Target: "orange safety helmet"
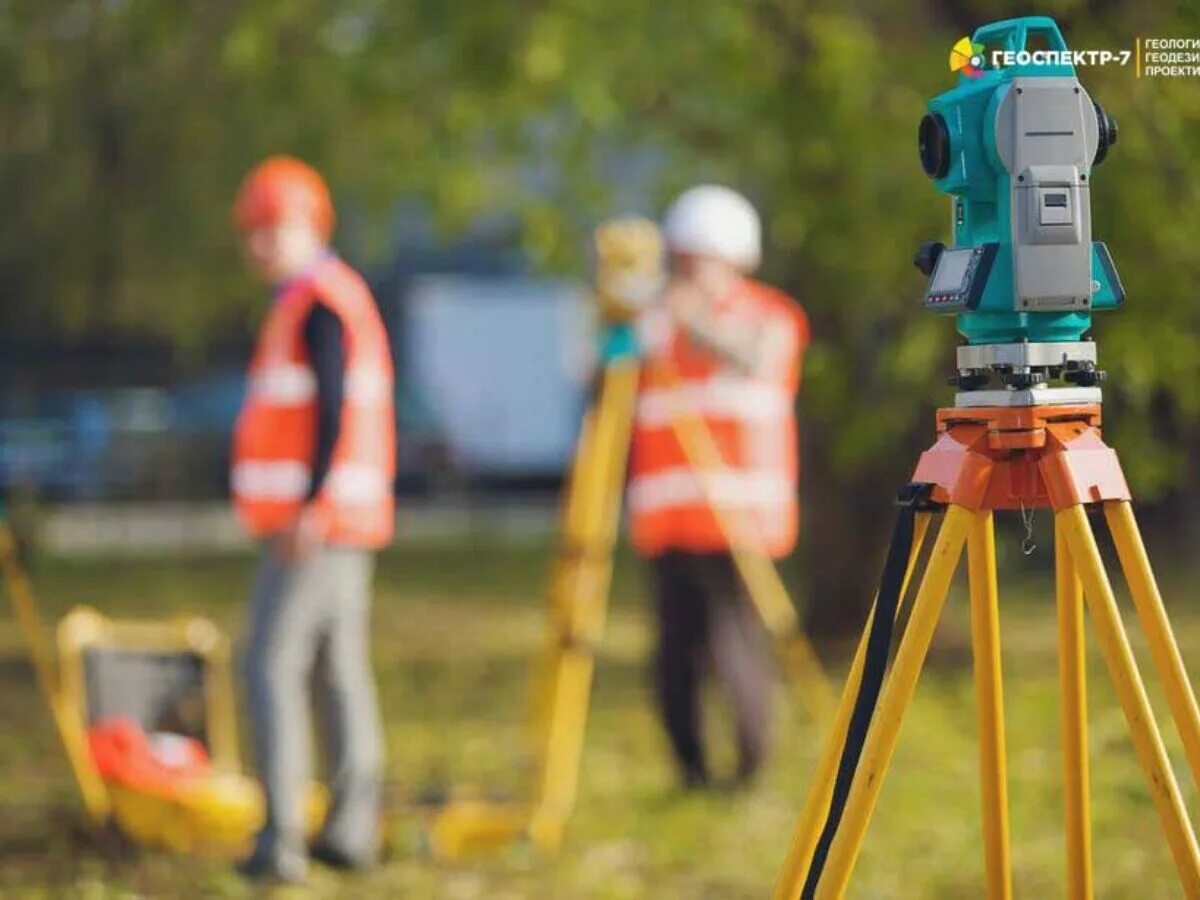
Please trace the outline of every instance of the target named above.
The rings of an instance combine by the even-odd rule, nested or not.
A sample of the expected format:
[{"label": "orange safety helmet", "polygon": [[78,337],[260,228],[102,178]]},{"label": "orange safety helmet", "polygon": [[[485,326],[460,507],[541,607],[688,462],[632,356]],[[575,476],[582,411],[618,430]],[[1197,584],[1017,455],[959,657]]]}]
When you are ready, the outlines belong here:
[{"label": "orange safety helmet", "polygon": [[268,158],[250,171],[239,188],[234,206],[234,219],[240,229],[247,230],[277,222],[287,215],[298,214],[308,217],[323,237],[327,238],[332,231],[335,219],[331,196],[327,184],[315,169],[295,157],[277,155]]}]

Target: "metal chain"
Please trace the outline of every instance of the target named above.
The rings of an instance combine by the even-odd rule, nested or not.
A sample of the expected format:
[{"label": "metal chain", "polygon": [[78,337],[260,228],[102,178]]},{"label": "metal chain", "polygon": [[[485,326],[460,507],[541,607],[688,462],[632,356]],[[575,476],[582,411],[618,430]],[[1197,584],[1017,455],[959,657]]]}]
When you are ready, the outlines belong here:
[{"label": "metal chain", "polygon": [[1037,546],[1033,539],[1034,509],[1026,509],[1023,500],[1020,505],[1020,515],[1022,524],[1025,530],[1025,534],[1021,542],[1021,551],[1023,555],[1027,557],[1033,554]]}]

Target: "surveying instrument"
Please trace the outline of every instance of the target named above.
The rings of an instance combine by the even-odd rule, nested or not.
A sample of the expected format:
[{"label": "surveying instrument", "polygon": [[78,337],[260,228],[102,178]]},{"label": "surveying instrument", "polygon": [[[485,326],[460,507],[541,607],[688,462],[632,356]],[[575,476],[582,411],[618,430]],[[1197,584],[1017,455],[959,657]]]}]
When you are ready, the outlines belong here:
[{"label": "surveying instrument", "polygon": [[[1200,714],[1131,508],[1131,497],[1116,454],[1101,438],[1101,373],[1093,342],[1084,339],[1093,311],[1116,307],[1124,296],[1107,248],[1091,239],[1090,176],[1117,138],[1116,124],[1080,85],[1071,64],[1029,65],[962,74],[957,87],[931,100],[919,128],[920,162],[936,188],[952,197],[953,244],[924,244],[914,261],[930,279],[923,305],[934,312],[954,314],[966,343],[958,348],[955,405],[937,411],[937,439],[920,457],[910,484],[901,492],[899,514],[877,595],[774,893],[777,900],[844,896],[962,550],[966,546],[979,737],[985,869],[988,898],[1012,897],[993,510],[1050,508],[1054,519],[1068,897],[1093,896],[1083,610],[1087,607],[1186,897],[1200,897],[1200,851],[1146,694],[1087,515],[1090,508],[1103,511],[1194,779],[1200,780]],[[972,44],[1021,53],[1034,38],[1064,52],[1067,45],[1053,19],[1032,16],[989,24],[974,33]],[[943,517],[886,681],[892,631],[931,521],[939,513]]]},{"label": "surveying instrument", "polygon": [[[536,674],[529,729],[534,764],[533,799],[528,803],[501,803],[466,797],[453,798],[430,819],[428,834],[433,854],[449,859],[526,839],[544,855],[557,852],[577,793],[596,653],[604,628],[640,371],[635,318],[663,288],[663,242],[657,225],[644,219],[617,219],[600,226],[595,235],[596,293],[603,322],[602,365],[595,397],[583,420],[561,509],[560,545],[552,564],[548,589],[547,632]],[[795,608],[771,559],[760,549],[756,533],[742,518],[738,509],[721,505],[712,484],[721,478],[723,466],[719,450],[703,419],[691,410],[678,410],[671,425],[709,500],[753,605],[777,644],[788,679],[804,684],[802,694],[815,721],[821,721],[834,700],[817,656],[801,630]]]}]

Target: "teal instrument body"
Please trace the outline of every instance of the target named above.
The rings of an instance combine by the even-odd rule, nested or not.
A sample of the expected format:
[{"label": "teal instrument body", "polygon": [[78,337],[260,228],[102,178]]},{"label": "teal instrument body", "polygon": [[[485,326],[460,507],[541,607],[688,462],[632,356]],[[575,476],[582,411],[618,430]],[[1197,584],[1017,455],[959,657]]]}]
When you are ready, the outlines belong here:
[{"label": "teal instrument body", "polygon": [[600,342],[600,350],[602,362],[607,364],[618,360],[637,359],[640,355],[641,351],[635,327],[632,322],[608,323],[602,331]]},{"label": "teal instrument body", "polygon": [[926,309],[957,315],[957,328],[970,344],[1079,341],[1091,327],[1091,312],[1115,308],[1123,299],[1123,290],[1105,245],[1091,240],[1090,187],[1092,170],[1116,139],[1116,124],[1084,91],[1068,58],[1045,54],[1035,63],[1026,52],[1030,36],[1052,51],[1067,52],[1066,42],[1052,18],[1034,16],[992,23],[977,30],[971,42],[983,46],[984,63],[990,63],[992,51],[1009,51],[1017,64],[960,74],[957,86],[929,100],[920,135],[922,163],[937,189],[952,198],[953,244],[924,246],[916,264],[933,277],[925,298]]}]

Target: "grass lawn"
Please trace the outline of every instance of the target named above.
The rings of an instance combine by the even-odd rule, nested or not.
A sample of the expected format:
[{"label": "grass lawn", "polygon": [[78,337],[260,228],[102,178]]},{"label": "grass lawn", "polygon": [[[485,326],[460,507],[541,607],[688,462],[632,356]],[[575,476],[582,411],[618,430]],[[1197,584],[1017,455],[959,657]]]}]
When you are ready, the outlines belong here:
[{"label": "grass lawn", "polygon": [[[787,846],[820,742],[796,698],[781,690],[776,754],[763,781],[750,792],[732,795],[683,795],[675,790],[666,747],[650,705],[647,674],[650,634],[641,573],[632,559],[618,565],[615,605],[599,667],[579,802],[562,857],[547,863],[520,849],[463,865],[436,864],[421,857],[414,822],[394,824],[398,851],[385,867],[367,876],[343,879],[318,869],[308,889],[281,892],[284,896],[461,898],[574,897],[734,898],[767,896]],[[518,790],[523,769],[521,730],[529,660],[540,639],[544,548],[480,544],[396,550],[380,561],[374,651],[387,725],[390,779],[401,793],[462,781],[502,792]],[[909,717],[853,882],[852,896],[875,898],[954,898],[982,896],[975,725],[964,592],[951,598],[937,646]],[[245,897],[254,893],[221,864],[157,854],[114,863],[71,835],[77,808],[68,773],[11,619],[0,617],[0,895],[7,897]],[[1002,608],[1015,887],[1020,898],[1063,895],[1063,849],[1052,579],[1015,554],[1002,564],[1010,590]],[[1178,883],[1114,696],[1093,647],[1090,731],[1097,894],[1109,898],[1179,896]],[[167,561],[42,562],[33,574],[48,613],[56,617],[75,603],[92,603],[113,616],[204,612],[237,635],[241,628],[249,558]],[[1189,584],[1182,577],[1168,596],[1185,658],[1200,671],[1200,606],[1188,602]],[[710,719],[718,762],[728,764],[731,752],[717,696]],[[1174,732],[1165,731],[1190,808],[1198,805]],[[1161,691],[1150,685],[1157,710],[1165,710]],[[1150,667],[1143,641],[1134,634],[1139,656]]]}]

